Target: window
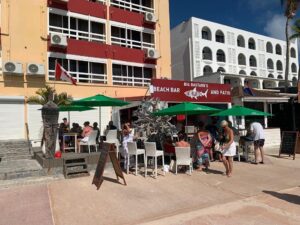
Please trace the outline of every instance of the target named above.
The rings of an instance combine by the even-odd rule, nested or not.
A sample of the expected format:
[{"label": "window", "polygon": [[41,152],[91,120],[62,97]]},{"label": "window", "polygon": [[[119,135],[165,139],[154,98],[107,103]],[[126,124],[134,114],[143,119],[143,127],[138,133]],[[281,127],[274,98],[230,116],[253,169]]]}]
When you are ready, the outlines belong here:
[{"label": "window", "polygon": [[271,43],[272,42],[267,42],[266,47],[266,51],[269,53],[273,53],[273,47]]},{"label": "window", "polygon": [[275,48],[277,56],[278,55],[282,55],[282,49],[280,45],[278,43]]},{"label": "window", "polygon": [[217,30],[215,36],[216,42],[225,43],[225,41],[223,40],[225,40],[223,32],[221,30]]},{"label": "window", "polygon": [[210,75],[212,72],[212,68],[210,66],[206,65],[203,69],[203,74],[206,75]]},{"label": "window", "polygon": [[153,0],[110,0],[110,4],[114,6],[115,7],[139,13],[144,13],[149,12],[154,13],[154,11]]},{"label": "window", "polygon": [[274,75],[273,74],[269,74],[268,77],[269,78],[274,78]]},{"label": "window", "polygon": [[241,35],[240,34],[237,38],[237,46],[240,47],[245,47],[245,40],[243,36]]},{"label": "window", "polygon": [[292,73],[297,73],[297,67],[295,63],[292,63],[291,67]]},{"label": "window", "polygon": [[208,60],[212,60],[212,52],[210,48],[206,47],[204,49],[203,47],[202,54],[202,59]]},{"label": "window", "polygon": [[255,50],[256,49],[255,42],[253,38],[250,38],[248,41],[248,48],[251,49]]},{"label": "window", "polygon": [[283,70],[283,66],[281,61],[279,59],[276,63],[276,67],[277,71],[282,71]]},{"label": "window", "polygon": [[272,59],[268,59],[267,62],[267,67],[269,70],[273,70],[274,68],[274,64]]},{"label": "window", "polygon": [[257,67],[257,64],[256,59],[252,54],[249,59],[249,63],[250,67]]},{"label": "window", "polygon": [[49,79],[54,81],[55,77],[55,60],[57,60],[68,73],[75,79],[80,83],[96,83],[107,84],[106,68],[106,64],[77,60],[65,59],[49,57],[48,59],[49,71]]},{"label": "window", "polygon": [[202,39],[209,40],[211,40],[211,32],[209,28],[207,27],[203,27],[202,30],[201,35],[202,33]]},{"label": "window", "polygon": [[52,33],[57,33],[66,35],[69,38],[79,40],[83,40],[95,42],[105,42],[105,24],[95,21],[90,20],[92,21],[81,19],[74,17],[64,16],[52,13],[49,13],[49,32]]},{"label": "window", "polygon": [[217,53],[217,62],[226,62],[225,54],[223,50],[218,50]]},{"label": "window", "polygon": [[241,65],[246,65],[246,56],[245,58],[244,54],[240,53],[238,56],[238,64]]},{"label": "window", "polygon": [[294,48],[292,47],[290,51],[290,54],[292,58],[296,58],[296,52]]},{"label": "window", "polygon": [[124,47],[139,49],[150,48],[155,48],[154,39],[154,34],[129,29],[120,27],[112,26],[111,27],[111,38],[112,44],[117,45]]},{"label": "window", "polygon": [[239,74],[244,75],[246,75],[246,72],[244,70],[240,70],[239,73]]},{"label": "window", "polygon": [[154,77],[154,73],[152,68],[143,67],[131,66],[127,65],[113,64],[113,84],[115,85],[136,86],[147,86],[150,82],[152,77],[153,78]]},{"label": "window", "polygon": [[224,68],[223,67],[219,67],[217,71],[218,72],[226,73],[224,72],[226,72]]},{"label": "window", "polygon": [[282,75],[278,75],[277,78],[278,79],[283,79],[283,76]]},{"label": "window", "polygon": [[298,81],[299,80],[295,77],[293,77],[292,80],[292,85],[295,87],[297,87]]},{"label": "window", "polygon": [[257,76],[256,72],[253,71],[249,74],[252,76]]}]

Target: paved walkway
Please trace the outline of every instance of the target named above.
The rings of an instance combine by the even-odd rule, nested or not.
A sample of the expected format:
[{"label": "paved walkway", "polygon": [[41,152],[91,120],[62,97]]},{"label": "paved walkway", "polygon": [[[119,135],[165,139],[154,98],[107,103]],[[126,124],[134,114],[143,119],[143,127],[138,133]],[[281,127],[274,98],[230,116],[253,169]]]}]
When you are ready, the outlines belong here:
[{"label": "paved walkway", "polygon": [[170,173],[164,177],[159,175],[157,179],[149,177],[145,179],[143,176],[126,175],[127,186],[115,183],[113,171],[107,171],[105,175],[111,179],[104,181],[99,191],[91,184],[93,176],[68,180],[56,180],[45,184],[29,185],[8,188],[0,191],[0,206],[4,211],[0,218],[0,224],[6,224],[13,225],[17,224],[28,225],[40,224],[71,225],[79,225],[142,224],[154,225],[167,224],[284,224],[299,224],[300,218],[300,175],[299,171],[300,167],[299,159],[293,160],[289,158],[278,158],[274,156],[267,156],[265,165],[254,165],[235,161],[233,177],[228,178],[220,173],[224,170],[222,163],[217,162],[211,163],[211,170],[209,174],[195,171],[191,176],[184,174],[175,175]]}]

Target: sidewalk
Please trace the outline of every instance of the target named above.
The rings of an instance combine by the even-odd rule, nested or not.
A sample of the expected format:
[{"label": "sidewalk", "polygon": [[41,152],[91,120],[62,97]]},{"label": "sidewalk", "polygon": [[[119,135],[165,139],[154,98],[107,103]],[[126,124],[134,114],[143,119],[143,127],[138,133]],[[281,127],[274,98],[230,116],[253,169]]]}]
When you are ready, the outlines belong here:
[{"label": "sidewalk", "polygon": [[98,192],[95,186],[91,184],[93,176],[68,180],[62,180],[52,181],[48,184],[28,185],[20,187],[13,187],[0,191],[0,206],[4,211],[0,218],[0,224],[16,225],[14,224],[31,225],[40,224],[71,225],[131,224],[212,224],[254,224],[285,224],[296,224],[300,219],[300,196],[300,166],[299,159],[293,160],[289,158],[278,158],[274,156],[267,156],[265,165],[254,165],[240,162],[234,162],[234,170],[233,177],[228,178],[220,173],[224,171],[223,165],[218,162],[212,162],[210,174],[194,171],[192,175],[180,174],[176,175],[169,173],[164,177],[159,175],[156,180],[150,177],[144,178],[143,176],[125,175],[127,186],[114,182],[115,176],[113,171],[109,170],[104,174],[111,180],[105,180]]}]

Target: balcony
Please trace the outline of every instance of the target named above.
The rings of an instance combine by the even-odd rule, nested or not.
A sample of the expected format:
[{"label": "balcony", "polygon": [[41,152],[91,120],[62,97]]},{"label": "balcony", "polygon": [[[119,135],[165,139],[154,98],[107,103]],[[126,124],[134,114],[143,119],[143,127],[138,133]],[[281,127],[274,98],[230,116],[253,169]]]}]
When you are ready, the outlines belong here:
[{"label": "balcony", "polygon": [[144,14],[147,12],[155,13],[154,12],[154,10],[152,6],[151,6],[153,2],[151,1],[146,1],[150,4],[146,5],[148,6],[144,5],[133,3],[135,1],[131,0],[127,1],[121,0],[110,0],[110,4],[115,7],[118,8],[130,11]]},{"label": "balcony", "polygon": [[106,18],[107,11],[107,7],[104,3],[107,1],[103,0],[74,0],[66,2],[58,0],[48,0],[48,7],[52,7],[58,9],[64,10],[81,14],[86,15],[93,16],[99,18]]}]

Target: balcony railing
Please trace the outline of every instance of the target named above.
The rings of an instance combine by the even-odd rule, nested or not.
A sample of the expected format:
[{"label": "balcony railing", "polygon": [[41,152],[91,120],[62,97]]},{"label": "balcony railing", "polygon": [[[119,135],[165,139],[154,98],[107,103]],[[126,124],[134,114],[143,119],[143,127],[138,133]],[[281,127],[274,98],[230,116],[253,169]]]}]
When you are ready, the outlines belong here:
[{"label": "balcony railing", "polygon": [[151,80],[150,78],[132,77],[128,77],[122,76],[114,75],[112,76],[113,80],[113,84],[116,85],[136,86],[148,86],[150,84]]},{"label": "balcony railing", "polygon": [[149,12],[154,13],[154,9],[152,8],[137,4],[130,2],[129,2],[122,0],[111,0],[110,3],[112,6],[116,6],[116,7],[125,9],[131,11],[137,12],[140,13],[144,13]]},{"label": "balcony railing", "polygon": [[105,34],[101,34],[88,32],[84,31],[76,30],[68,28],[64,28],[60,27],[52,26],[49,25],[49,32],[53,33],[62,34],[66,35],[68,38],[72,38],[78,40],[84,40],[96,42],[101,42],[101,43],[105,42],[106,38]]},{"label": "balcony railing", "polygon": [[[69,72],[69,73],[77,82],[86,83],[96,83],[107,84],[107,75],[105,74],[86,73],[82,72]],[[49,70],[49,80],[55,80],[55,70]]]},{"label": "balcony railing", "polygon": [[144,42],[135,40],[127,39],[126,38],[114,37],[112,35],[111,39],[111,43],[114,44],[119,45],[124,47],[133,48],[141,49],[150,48],[155,48],[155,44],[153,43]]}]

